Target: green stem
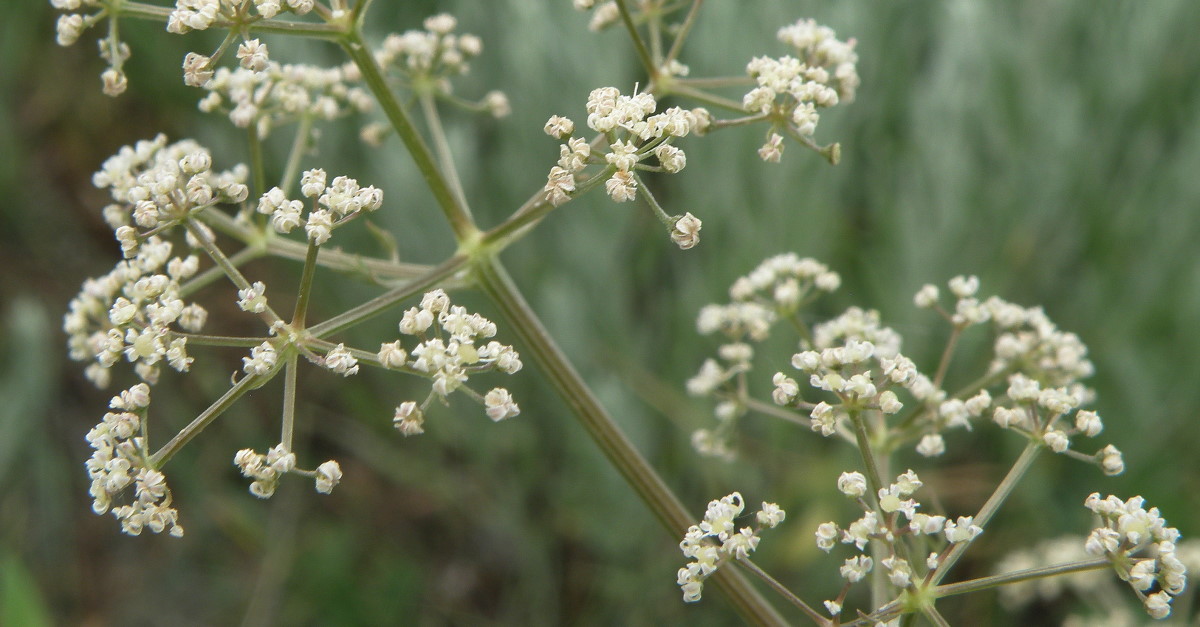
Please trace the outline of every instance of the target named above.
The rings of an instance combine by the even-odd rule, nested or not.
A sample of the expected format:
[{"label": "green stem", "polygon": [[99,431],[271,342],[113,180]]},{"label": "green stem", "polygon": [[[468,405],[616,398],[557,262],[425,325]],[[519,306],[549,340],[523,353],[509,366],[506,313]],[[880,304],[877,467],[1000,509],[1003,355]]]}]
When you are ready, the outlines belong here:
[{"label": "green stem", "polygon": [[281,443],[286,451],[292,452],[293,446],[297,385],[298,355],[294,353],[287,358],[284,376],[284,391],[282,412]]},{"label": "green stem", "polygon": [[[180,288],[180,297],[186,297],[195,293],[208,285],[225,276],[224,271],[219,267],[212,267],[196,275],[182,284]],[[233,266],[238,267],[250,261],[262,257],[264,253],[261,249],[245,248],[229,257],[229,261]]]},{"label": "green stem", "polygon": [[811,421],[805,419],[793,412],[785,408],[780,407],[752,398],[745,398],[746,407],[750,410],[774,417],[799,425],[806,427],[811,427]]},{"label": "green stem", "polygon": [[933,382],[934,387],[940,389],[944,380],[948,367],[953,355],[954,349],[962,333],[962,326],[955,325],[945,347],[940,359],[939,364]]},{"label": "green stem", "polygon": [[297,127],[296,134],[289,152],[284,171],[279,187],[284,191],[285,195],[290,193],[299,172],[299,163],[306,149],[312,126],[312,116],[306,113],[300,116]]},{"label": "green stem", "polygon": [[[262,33],[272,33],[330,40],[339,40],[344,32],[341,26],[334,24],[311,23],[274,19],[263,19],[250,24],[250,30]],[[173,10],[172,8],[131,1],[122,3],[117,12],[122,17],[166,22]],[[236,27],[238,25],[219,20],[214,26],[222,28]]]},{"label": "green stem", "polygon": [[677,95],[685,96],[699,101],[703,103],[729,110],[744,113],[745,109],[741,103],[705,92],[687,85],[673,83],[670,89],[670,93]]},{"label": "green stem", "polygon": [[937,586],[934,591],[935,597],[940,598],[979,591],[999,586],[1055,576],[1103,569],[1109,566],[1110,562],[1105,557],[1091,560],[1087,560],[1037,568],[1027,569],[951,584]]},{"label": "green stem", "polygon": [[231,347],[247,348],[257,346],[270,338],[239,337],[229,336],[218,336],[198,334],[176,333],[172,333],[172,337],[185,338],[189,347],[198,346]]},{"label": "green stem", "polygon": [[[1039,442],[1030,441],[1000,484],[974,517],[974,524],[984,529],[991,518],[1011,493],[1019,481],[1026,473],[1042,447]],[[954,545],[947,554],[945,558],[930,575],[929,582],[935,585],[941,581],[966,551],[971,543],[966,541]]]},{"label": "green stem", "polygon": [[[553,386],[568,405],[592,439],[652,512],[671,534],[678,537],[693,523],[693,518],[645,459],[640,454],[607,413],[545,329],[499,261],[493,258],[480,258],[475,265],[480,286],[502,312],[524,344],[523,350],[531,354]],[[723,569],[716,572],[713,577],[745,620],[759,625],[783,625],[787,623],[737,570]]]},{"label": "green stem", "polygon": [[440,162],[441,168],[450,186],[463,210],[470,216],[470,210],[467,204],[464,191],[455,166],[449,143],[440,119],[435,100],[429,92],[423,92],[419,97],[420,104],[431,134],[435,151]]},{"label": "green stem", "polygon": [[704,0],[693,0],[692,4],[686,17],[674,39],[670,48],[664,60],[663,66],[668,65],[677,58],[681,50],[683,42],[685,41],[694,23],[696,17]]},{"label": "green stem", "polygon": [[271,375],[261,376],[246,376],[236,383],[223,395],[186,426],[166,444],[150,457],[148,464],[155,469],[160,468],[182,447],[202,431],[214,420],[237,401],[248,391],[255,388]]},{"label": "green stem", "polygon": [[313,326],[307,330],[311,337],[322,337],[336,333],[380,313],[406,299],[430,288],[444,283],[467,266],[468,259],[465,255],[459,254],[430,269],[426,274],[376,297],[356,307]]},{"label": "green stem", "polygon": [[922,608],[921,613],[933,624],[938,627],[950,627],[950,624],[934,606],[927,606]]},{"label": "green stem", "polygon": [[307,250],[298,291],[298,295],[291,324],[294,330],[299,330],[304,328],[307,309],[312,291],[312,285],[320,247],[311,241]]},{"label": "green stem", "polygon": [[398,136],[405,145],[448,221],[459,243],[475,240],[479,233],[470,215],[458,201],[445,175],[439,168],[433,155],[422,137],[415,129],[408,114],[388,86],[374,56],[364,42],[360,31],[356,28],[340,40],[341,45],[358,67],[364,82],[373,93]]},{"label": "green stem", "polygon": [[829,626],[831,622],[797,596],[789,589],[755,564],[747,557],[735,560],[741,565],[766,583],[774,590],[791,603],[799,608],[812,620],[819,626]]},{"label": "green stem", "polygon": [[655,65],[650,53],[637,28],[628,7],[628,0],[615,0],[623,23],[626,29],[629,34],[638,56],[652,83],[657,78],[659,71]]},{"label": "green stem", "polygon": [[[214,243],[203,229],[199,228],[189,219],[186,224],[188,231],[221,269],[229,279],[239,290],[251,288],[249,282]],[[274,326],[275,323],[282,322],[282,318],[268,305],[260,315],[269,326]]]},{"label": "green stem", "polygon": [[266,193],[266,179],[264,162],[262,150],[262,142],[258,135],[256,124],[252,124],[247,130],[248,146],[251,165],[252,177],[255,191],[260,196]]}]

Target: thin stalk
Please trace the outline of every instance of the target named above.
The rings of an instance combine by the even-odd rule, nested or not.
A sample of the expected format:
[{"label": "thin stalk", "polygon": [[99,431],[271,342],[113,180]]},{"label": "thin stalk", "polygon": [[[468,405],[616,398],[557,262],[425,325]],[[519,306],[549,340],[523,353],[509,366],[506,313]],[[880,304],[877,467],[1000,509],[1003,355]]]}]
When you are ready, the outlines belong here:
[{"label": "thin stalk", "polygon": [[443,283],[465,268],[469,259],[464,255],[458,254],[429,270],[426,274],[376,297],[356,307],[313,326],[308,329],[309,335],[313,337],[322,337],[336,333],[380,313],[406,299],[429,288]]},{"label": "thin stalk", "polygon": [[296,133],[286,161],[283,175],[280,182],[280,189],[288,194],[294,185],[299,171],[299,163],[307,147],[312,125],[312,116],[306,113],[301,115],[298,121]]},{"label": "thin stalk", "polygon": [[[1042,447],[1041,443],[1030,441],[1000,484],[974,517],[974,524],[981,528],[985,528],[990,519],[1012,492],[1018,482],[1026,473]],[[971,543],[966,541],[954,545],[947,554],[943,562],[930,574],[929,581],[935,585],[943,579],[949,571],[963,555]]]},{"label": "thin stalk", "polygon": [[[230,261],[208,236],[204,230],[197,228],[190,219],[186,224],[187,229],[206,252],[222,270],[230,281],[234,283],[240,290],[250,288],[250,283]],[[260,316],[267,322],[268,326],[272,326],[283,320],[268,304]]]},{"label": "thin stalk", "polygon": [[294,330],[299,330],[304,328],[307,309],[312,291],[312,285],[320,247],[313,242],[309,242],[303,267],[301,279],[299,286],[297,299],[291,325]]},{"label": "thin stalk", "polygon": [[949,338],[946,346],[941,356],[939,363],[933,382],[934,387],[940,389],[945,376],[948,370],[948,367],[953,355],[954,349],[962,333],[962,327],[955,325]]},{"label": "thin stalk", "polygon": [[663,63],[664,66],[669,65],[671,61],[676,59],[681,51],[682,45],[689,34],[700,8],[704,0],[693,0],[692,5],[680,28],[675,37]]},{"label": "thin stalk", "polygon": [[416,130],[409,115],[388,86],[374,56],[364,42],[360,30],[356,28],[340,40],[341,45],[358,67],[364,82],[372,92],[419,169],[435,199],[450,224],[458,243],[473,240],[478,236],[478,231],[470,215],[458,201],[445,175],[439,168],[435,158],[422,137]]},{"label": "thin stalk", "polygon": [[713,106],[719,107],[730,111],[745,112],[743,105],[739,102],[711,94],[692,87],[687,85],[673,83],[668,91],[672,94],[685,96]]},{"label": "thin stalk", "polygon": [[969,593],[1009,584],[1050,577],[1103,569],[1110,566],[1110,562],[1104,558],[1094,559],[1023,570],[951,584],[937,586],[934,591],[937,598]]},{"label": "thin stalk", "polygon": [[186,339],[189,347],[194,346],[232,347],[247,348],[257,346],[270,338],[239,337],[229,336],[219,336],[196,334],[179,333],[173,332],[170,337]]},{"label": "thin stalk", "polygon": [[747,557],[735,560],[742,566],[765,582],[769,586],[791,603],[799,608],[818,625],[825,626],[830,625],[831,621],[827,619],[797,596],[789,589],[759,567]]},{"label": "thin stalk", "polygon": [[266,178],[261,139],[258,134],[257,125],[253,125],[247,129],[247,136],[249,155],[249,159],[251,163],[252,179],[256,193],[260,195],[266,193]]},{"label": "thin stalk", "polygon": [[284,391],[282,412],[281,443],[286,451],[293,451],[293,446],[297,384],[298,355],[294,353],[287,358],[284,375]]},{"label": "thin stalk", "polygon": [[[849,418],[854,430],[856,442],[865,467],[866,476],[870,489],[870,501],[874,509],[878,510],[878,492],[882,487],[882,483],[877,462],[874,456],[866,426],[861,410],[849,410]],[[877,512],[882,522],[883,518],[882,512]]]},{"label": "thin stalk", "polygon": [[938,627],[950,627],[950,624],[934,606],[927,606],[922,608],[922,612],[929,621]]},{"label": "thin stalk", "polygon": [[[344,32],[341,26],[333,24],[310,23],[277,19],[262,19],[248,26],[253,32],[291,35],[328,40],[339,40]],[[140,2],[124,2],[117,12],[119,16],[163,22],[165,23],[174,9]],[[238,26],[225,20],[220,20],[214,25],[221,28],[233,28]]]},{"label": "thin stalk", "polygon": [[[673,536],[679,537],[694,519],[645,459],[640,454],[604,409],[551,337],[498,260],[491,257],[477,260],[477,280],[481,288],[502,312],[524,344],[523,350],[531,355],[592,439],[652,512]],[[745,620],[757,625],[785,625],[786,621],[777,612],[749,583],[738,570],[724,569],[716,572],[713,577]]]},{"label": "thin stalk", "polygon": [[[208,285],[225,276],[224,271],[219,267],[212,267],[196,275],[182,284],[180,288],[180,297],[186,297],[195,293]],[[245,248],[229,257],[229,261],[235,268],[264,255],[264,250],[251,248]]]},{"label": "thin stalk", "polygon": [[628,0],[615,0],[623,23],[634,45],[637,54],[652,83],[657,78],[659,70],[655,65],[650,53],[638,30],[630,12],[628,5]]},{"label": "thin stalk", "polygon": [[745,404],[748,409],[806,427],[811,427],[811,422],[784,408],[751,398],[745,398]]},{"label": "thin stalk", "polygon": [[155,469],[160,468],[181,448],[202,431],[214,420],[237,401],[247,392],[263,382],[264,377],[248,375],[244,377],[235,384],[223,395],[194,419],[166,444],[150,457],[148,464]]},{"label": "thin stalk", "polygon": [[441,169],[463,210],[470,216],[470,210],[465,197],[465,193],[458,175],[448,140],[441,122],[436,103],[431,94],[426,92],[419,95],[419,101],[431,135],[435,152],[441,165]]}]

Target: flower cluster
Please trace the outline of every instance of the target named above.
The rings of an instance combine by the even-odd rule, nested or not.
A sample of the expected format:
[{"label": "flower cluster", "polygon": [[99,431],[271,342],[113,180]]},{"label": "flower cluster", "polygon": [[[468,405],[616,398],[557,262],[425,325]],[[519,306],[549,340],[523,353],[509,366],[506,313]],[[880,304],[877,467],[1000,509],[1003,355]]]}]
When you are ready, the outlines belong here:
[{"label": "flower cluster", "polygon": [[352,112],[366,112],[372,108],[373,100],[366,90],[352,85],[355,73],[342,68],[325,68],[309,65],[284,65],[269,63],[258,71],[244,67],[232,69],[222,67],[213,71],[211,58],[191,52],[184,61],[185,79],[188,84],[202,87],[209,92],[199,103],[201,111],[225,113],[234,125],[243,128],[254,128],[260,137],[266,137],[272,128],[303,119],[331,120]]},{"label": "flower cluster", "polygon": [[304,201],[289,200],[281,188],[273,187],[260,197],[257,207],[258,213],[269,216],[272,227],[278,233],[285,234],[302,225],[310,242],[314,245],[320,246],[330,239],[333,230],[368,212],[373,212],[382,206],[383,192],[374,186],[360,187],[355,179],[343,176],[336,177],[327,184],[327,174],[322,168],[304,171],[301,181],[302,196],[315,200],[314,208],[303,218]]},{"label": "flower cluster", "polygon": [[171,257],[172,244],[152,236],[141,246],[133,258],[119,262],[109,274],[85,281],[80,292],[69,304],[69,311],[64,317],[63,328],[68,336],[69,354],[72,360],[90,362],[84,373],[98,388],[105,388],[111,379],[110,368],[123,358],[134,366],[137,373],[145,382],[157,382],[163,360],[178,371],[187,371],[193,360],[188,354],[186,338],[177,336],[171,329],[172,324],[184,331],[198,332],[207,320],[207,311],[198,304],[187,304],[180,296],[180,282],[195,274],[199,263],[198,256]]},{"label": "flower cluster", "polygon": [[270,498],[274,493],[283,474],[292,473],[313,477],[317,492],[329,494],[343,476],[340,467],[335,460],[326,461],[311,471],[296,468],[296,455],[281,443],[268,450],[266,456],[249,449],[242,449],[235,454],[234,463],[240,470],[243,476],[252,480],[249,489],[250,493],[261,499]]},{"label": "flower cluster", "polygon": [[[547,201],[556,206],[565,203],[576,190],[576,176],[591,163],[607,163],[605,191],[615,202],[631,201],[637,196],[638,180],[634,171],[643,170],[676,173],[686,167],[686,154],[671,143],[675,138],[686,137],[691,131],[703,132],[711,122],[711,117],[705,109],[685,110],[675,106],[656,114],[657,102],[649,93],[637,93],[631,96],[622,95],[616,87],[605,87],[592,90],[586,106],[588,127],[604,135],[607,141],[607,151],[602,155],[593,155],[593,144],[574,135],[575,123],[568,118],[553,115],[544,127],[547,134],[568,142],[561,145],[559,161],[550,171],[545,189]],[[658,166],[642,163],[652,156]]]},{"label": "flower cluster", "polygon": [[[419,405],[411,400],[403,403],[395,409],[394,425],[404,436],[423,433],[424,411],[435,397],[443,399],[456,390],[465,389],[470,395],[477,396],[465,386],[472,374],[493,370],[512,375],[523,367],[517,350],[493,340],[479,347],[476,343],[496,335],[496,325],[481,315],[468,313],[464,307],[452,305],[447,294],[439,289],[425,294],[419,306],[405,311],[399,324],[399,333],[419,337],[421,342],[408,352],[399,340],[382,344],[377,355],[378,363],[386,368],[418,374],[432,380],[431,395]],[[521,410],[505,388],[495,388],[480,398],[490,419],[498,421],[518,415]]]},{"label": "flower cluster", "polygon": [[[59,16],[56,26],[57,43],[62,46],[72,46],[81,36],[84,31],[103,21],[108,21],[109,31],[106,36],[98,40],[100,57],[109,65],[101,74],[103,94],[115,97],[124,92],[128,85],[128,79],[123,70],[123,64],[130,56],[129,46],[120,40],[118,36],[116,16],[111,15],[107,3],[100,0],[50,0],[50,4],[56,9],[70,12]],[[75,12],[95,9],[94,13],[88,14]]]},{"label": "flower cluster", "polygon": [[745,510],[741,494],[736,492],[709,503],[704,518],[699,524],[690,526],[679,546],[685,557],[695,559],[677,572],[677,583],[682,588],[684,602],[695,602],[701,599],[704,580],[730,559],[742,559],[755,550],[761,540],[758,534],[763,528],[773,528],[785,519],[786,513],[777,504],[764,502],[756,517],[756,525],[737,528],[735,520]]},{"label": "flower cluster", "polygon": [[[887,556],[878,560],[892,585],[900,589],[910,588],[939,564],[938,552],[927,553],[917,564],[911,561],[910,547],[900,540],[906,536],[929,536],[929,541],[938,536],[947,544],[969,543],[983,531],[969,515],[952,520],[940,515],[932,515],[917,511],[921,503],[910,497],[924,484],[915,472],[908,470],[895,478],[895,482],[877,491],[877,499],[867,500],[868,483],[864,475],[858,472],[843,472],[837,482],[838,491],[856,501],[864,511],[863,516],[843,529],[833,522],[819,524],[815,533],[816,546],[827,553],[839,542],[856,547],[861,553],[845,560],[839,572],[849,585],[861,581],[875,566],[875,559],[868,555],[868,545],[875,540],[885,547]],[[838,598],[824,603],[832,616],[840,613],[848,588]]]},{"label": "flower cluster", "polygon": [[721,399],[716,408],[719,425],[717,431],[699,430],[693,434],[693,444],[701,453],[728,458],[732,453],[727,444],[735,420],[746,412],[746,399],[739,395],[744,388],[739,381],[750,370],[754,352],[751,342],[760,342],[767,338],[774,324],[796,314],[799,308],[822,292],[832,292],[840,285],[840,277],[816,260],[789,253],[769,258],[747,275],[736,279],[730,290],[730,303],[725,305],[709,304],[701,310],[697,322],[699,333],[707,335],[720,331],[730,341],[718,348],[718,358],[706,360],[697,375],[687,382],[688,392],[695,396],[715,395]]},{"label": "flower cluster", "polygon": [[[85,465],[91,483],[90,494],[93,498],[92,510],[99,515],[110,511],[119,521],[123,532],[137,536],[145,529],[157,534],[166,531],[174,537],[182,537],[184,530],[178,523],[178,513],[171,505],[172,497],[163,474],[148,463],[144,435],[150,398],[150,388],[144,383],[140,383],[111,398],[110,410],[87,435],[87,441],[95,451]],[[134,485],[134,502],[114,507],[113,499],[130,486]]]},{"label": "flower cluster", "polygon": [[103,211],[106,222],[111,226],[127,258],[133,257],[145,235],[139,228],[159,233],[183,222],[193,213],[217,204],[242,202],[249,195],[245,182],[249,171],[241,164],[228,171],[217,172],[212,169],[212,160],[210,152],[192,140],[184,140],[168,145],[165,135],[159,134],[155,139],[139,141],[133,146],[122,147],[118,153],[107,159],[93,176],[94,186],[108,189],[115,203],[105,207]]},{"label": "flower cluster", "polygon": [[1157,620],[1169,616],[1171,600],[1185,590],[1187,568],[1176,555],[1176,545],[1181,537],[1177,528],[1167,527],[1157,508],[1144,509],[1144,498],[1136,496],[1124,501],[1115,496],[1102,497],[1094,492],[1085,499],[1085,506],[1099,517],[1103,525],[1093,530],[1084,544],[1088,554],[1109,559],[1120,577],[1129,583],[1143,603],[1148,614]]},{"label": "flower cluster", "polygon": [[[303,15],[314,9],[314,0],[176,0],[176,6],[168,17],[167,30],[172,33],[185,34],[194,30],[205,30],[215,25],[223,25],[233,21],[230,16],[237,16],[241,23],[252,23],[261,19],[270,19],[282,12],[291,12],[298,15]],[[254,14],[249,13],[250,6],[254,7]]]},{"label": "flower cluster", "polygon": [[[747,71],[757,85],[743,97],[743,106],[747,111],[760,114],[771,121],[771,130],[758,154],[764,161],[779,162],[782,156],[784,137],[775,131],[779,129],[815,148],[809,139],[814,133],[820,118],[818,110],[853,100],[859,80],[856,70],[857,55],[853,52],[855,41],[840,42],[832,30],[809,19],[781,28],[777,37],[797,50],[798,57],[784,56],[779,58],[757,57],[748,62]],[[835,163],[838,159],[838,148],[836,144],[819,150]]]},{"label": "flower cluster", "polygon": [[[592,17],[589,23],[589,30],[597,32],[606,28],[620,20],[620,12],[616,2],[610,0],[598,3],[594,0],[573,0],[573,5],[576,10],[583,11],[593,10]],[[646,0],[640,0],[634,4],[644,5]]]}]

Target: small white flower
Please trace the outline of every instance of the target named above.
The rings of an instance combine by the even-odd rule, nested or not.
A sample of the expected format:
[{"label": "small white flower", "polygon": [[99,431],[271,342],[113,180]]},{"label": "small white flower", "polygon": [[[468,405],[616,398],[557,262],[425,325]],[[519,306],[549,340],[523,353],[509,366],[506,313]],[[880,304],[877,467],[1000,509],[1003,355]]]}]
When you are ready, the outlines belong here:
[{"label": "small white flower", "polygon": [[244,311],[255,313],[261,313],[265,311],[267,307],[267,300],[265,296],[265,284],[260,281],[256,281],[249,287],[238,291],[239,300],[237,305]]},{"label": "small white flower", "polygon": [[677,220],[670,235],[673,242],[678,245],[680,249],[686,250],[695,246],[699,241],[699,233],[702,225],[701,221],[689,212]]},{"label": "small white flower", "polygon": [[333,460],[329,460],[318,466],[315,472],[315,488],[317,492],[328,494],[340,481],[343,475],[338,463]]},{"label": "small white flower", "polygon": [[485,395],[484,400],[486,412],[490,419],[497,422],[501,420],[519,415],[520,411],[518,406],[512,398],[510,393],[505,388],[494,388]]},{"label": "small white flower", "polygon": [[856,471],[852,472],[843,472],[839,477],[837,483],[838,490],[848,497],[855,498],[861,497],[866,494],[867,485],[865,476],[859,472]]}]

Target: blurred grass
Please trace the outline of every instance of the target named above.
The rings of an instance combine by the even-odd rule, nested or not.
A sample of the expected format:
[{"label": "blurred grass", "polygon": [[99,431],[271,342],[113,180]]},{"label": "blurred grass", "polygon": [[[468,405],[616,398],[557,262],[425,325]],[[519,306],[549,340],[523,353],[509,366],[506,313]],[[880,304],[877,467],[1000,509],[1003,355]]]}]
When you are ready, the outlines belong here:
[{"label": "blurred grass", "polygon": [[[1200,355],[1200,176],[1200,4],[1185,0],[1125,3],[957,2],[707,4],[684,56],[694,75],[739,74],[751,55],[784,53],[774,29],[809,15],[857,40],[863,84],[856,102],[824,114],[817,138],[842,142],[844,163],[834,168],[792,144],[778,166],[757,162],[758,129],[687,139],[688,169],[657,181],[655,192],[673,212],[691,211],[704,220],[704,243],[685,253],[675,250],[642,209],[588,196],[554,215],[504,257],[531,301],[613,414],[699,517],[706,500],[739,489],[750,499],[778,500],[790,521],[765,541],[759,561],[798,589],[829,595],[835,564],[811,546],[815,523],[848,515],[829,488],[853,458],[804,431],[759,420],[747,420],[742,460],[728,465],[702,461],[687,449],[690,430],[710,423],[709,408],[678,393],[713,345],[693,333],[695,312],[766,255],[791,250],[824,260],[844,275],[844,289],[819,308],[830,315],[851,304],[879,308],[924,364],[935,359],[945,330],[908,304],[919,285],[970,272],[983,278],[983,293],[1045,308],[1052,319],[1090,345],[1104,435],[1126,452],[1127,474],[1107,479],[1079,464],[1044,458],[962,572],[979,574],[991,558],[1035,538],[1087,530],[1082,498],[1091,491],[1144,496],[1188,537],[1197,531],[1200,494],[1196,493]],[[391,406],[417,388],[372,375],[351,388],[305,374],[308,459],[341,459],[347,480],[328,498],[295,483],[268,504],[251,499],[228,461],[237,448],[274,443],[279,386],[263,388],[196,441],[167,469],[188,531],[187,539],[127,538],[87,509],[83,435],[101,414],[108,395],[89,389],[64,358],[56,320],[82,279],[108,270],[118,253],[98,214],[105,199],[89,185],[91,171],[118,147],[161,131],[217,147],[219,167],[242,159],[241,136],[218,120],[201,118],[178,76],[178,60],[205,36],[169,37],[152,24],[123,25],[133,50],[130,93],[114,101],[101,95],[91,33],[72,49],[53,46],[53,11],[36,2],[12,4],[0,28],[0,191],[0,278],[7,401],[0,423],[0,552],[30,572],[6,568],[5,593],[43,599],[58,624],[339,624],[720,625],[735,620],[715,595],[685,607],[671,578],[682,557],[530,368],[511,383],[524,411],[520,419],[493,426],[465,402],[433,414],[426,436],[400,441],[387,424]],[[375,33],[413,28],[429,13],[449,10],[486,48],[458,92],[471,97],[497,87],[509,93],[515,115],[498,123],[448,113],[450,136],[476,216],[492,225],[541,186],[557,148],[540,127],[555,112],[581,121],[587,92],[610,83],[628,91],[640,77],[621,31],[591,34],[567,2],[376,2]],[[362,148],[346,124],[327,128],[320,144],[327,164],[385,188],[389,210],[377,220],[396,234],[407,259],[433,262],[452,249],[451,240],[410,162],[393,140],[382,150]],[[947,505],[973,511],[1020,445],[987,427],[953,437],[941,472],[927,475],[949,493]],[[179,426],[221,390],[237,354],[200,355],[198,372],[155,397],[156,416]],[[972,624],[1054,624],[1063,606],[1024,616],[999,615],[985,594],[952,607]],[[372,290],[337,280],[317,304],[361,300]],[[350,340],[366,344],[395,321],[387,316]],[[291,266],[260,264],[254,272],[291,281]],[[305,51],[309,59],[341,63],[336,48]],[[291,51],[281,40],[268,39],[276,59]],[[490,314],[481,298],[456,297]]]}]

